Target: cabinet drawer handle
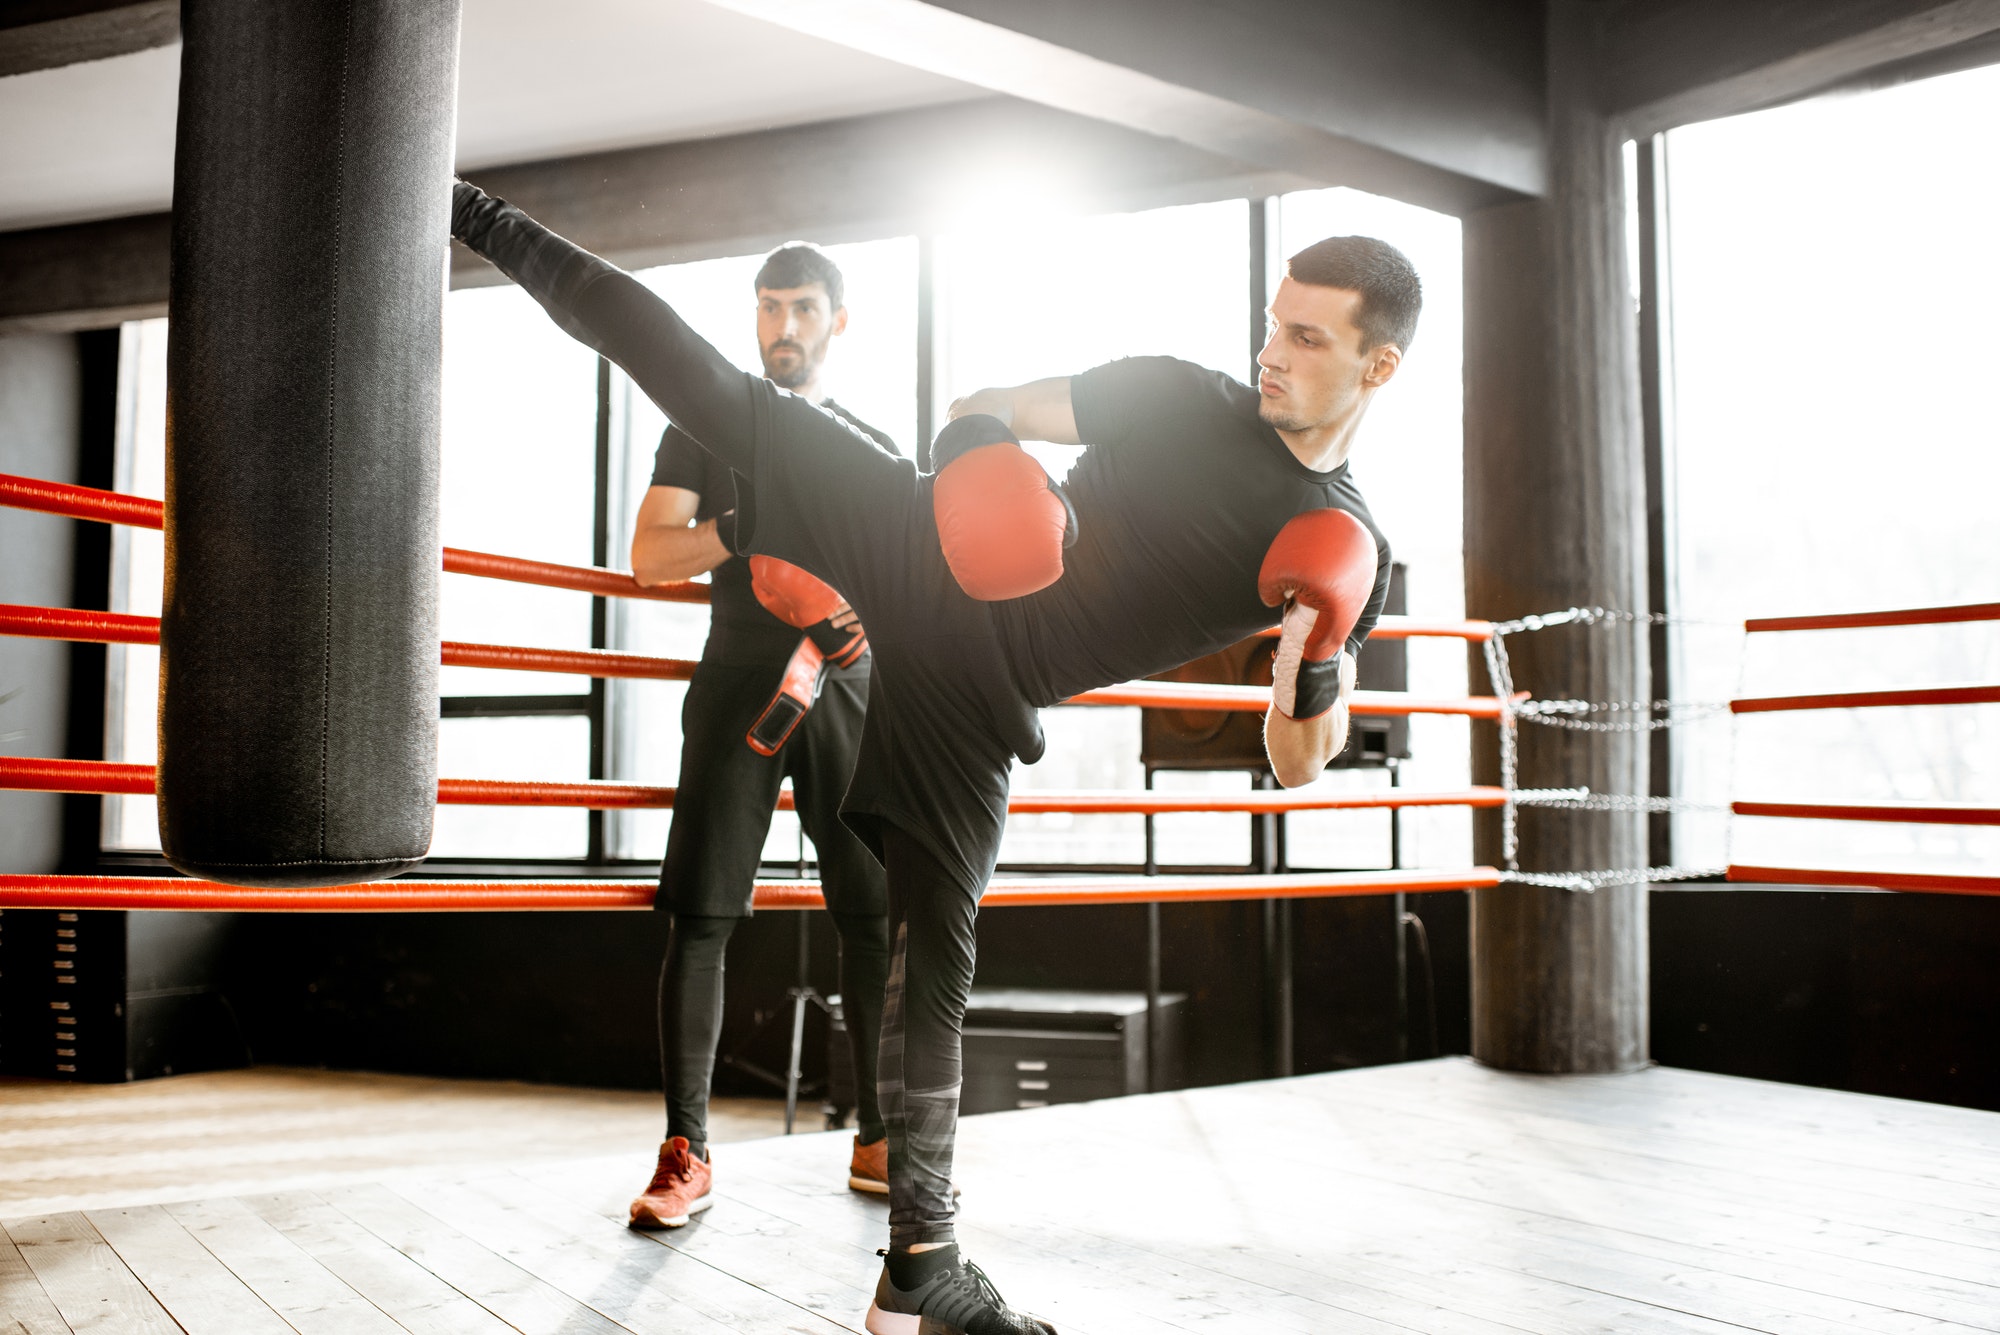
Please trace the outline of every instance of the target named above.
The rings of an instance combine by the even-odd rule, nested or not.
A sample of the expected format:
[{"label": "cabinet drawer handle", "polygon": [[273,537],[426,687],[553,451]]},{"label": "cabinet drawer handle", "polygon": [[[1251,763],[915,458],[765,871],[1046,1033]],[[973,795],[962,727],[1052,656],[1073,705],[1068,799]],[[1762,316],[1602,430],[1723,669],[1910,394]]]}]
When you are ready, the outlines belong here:
[{"label": "cabinet drawer handle", "polygon": [[1044,1100],[1021,1099],[1016,1101],[1016,1108],[1021,1109],[1043,1108],[1049,1106],[1048,1102]]},{"label": "cabinet drawer handle", "polygon": [[1048,1080],[1021,1079],[1017,1081],[1017,1088],[1024,1091],[1047,1091],[1050,1085]]},{"label": "cabinet drawer handle", "polygon": [[1017,1071],[1026,1072],[1041,1072],[1048,1070],[1048,1064],[1046,1060],[1016,1060],[1013,1065]]}]

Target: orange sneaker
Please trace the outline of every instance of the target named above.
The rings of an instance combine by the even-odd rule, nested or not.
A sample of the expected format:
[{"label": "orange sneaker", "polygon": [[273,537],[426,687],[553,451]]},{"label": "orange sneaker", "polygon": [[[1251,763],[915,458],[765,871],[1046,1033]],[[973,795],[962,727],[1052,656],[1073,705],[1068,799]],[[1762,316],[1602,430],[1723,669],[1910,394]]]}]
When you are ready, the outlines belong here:
[{"label": "orange sneaker", "polygon": [[854,1141],[848,1183],[851,1189],[871,1194],[887,1195],[889,1191],[887,1172],[888,1149],[886,1137],[869,1145],[862,1145],[857,1134]]},{"label": "orange sneaker", "polygon": [[[863,1145],[856,1135],[850,1163],[849,1187],[854,1190],[877,1195],[889,1195],[888,1172],[888,1153],[886,1137],[870,1145]],[[955,1201],[962,1193],[954,1182],[950,1191]]]},{"label": "orange sneaker", "polygon": [[631,1203],[629,1226],[636,1229],[677,1228],[688,1224],[692,1216],[705,1210],[711,1205],[712,1168],[708,1162],[691,1154],[689,1142],[684,1137],[675,1137],[661,1145],[656,1170],[646,1190]]}]

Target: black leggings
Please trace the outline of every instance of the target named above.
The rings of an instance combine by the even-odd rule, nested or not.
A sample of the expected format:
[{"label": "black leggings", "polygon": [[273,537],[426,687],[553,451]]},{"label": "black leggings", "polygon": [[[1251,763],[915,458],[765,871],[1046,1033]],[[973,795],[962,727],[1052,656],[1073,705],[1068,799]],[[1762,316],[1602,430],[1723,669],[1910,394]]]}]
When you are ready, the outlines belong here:
[{"label": "black leggings", "polygon": [[[741,918],[676,914],[660,978],[658,995],[663,1084],[667,1102],[667,1135],[686,1137],[696,1155],[706,1153],[709,1097],[722,1020],[726,945]],[[889,969],[887,941],[881,916],[832,914],[840,939],[840,988],[854,1071],[859,1136],[863,1143],[874,1143],[887,1134],[878,1098],[877,1043],[882,1028],[885,982]]]},{"label": "black leggings", "polygon": [[889,1141],[891,1247],[901,1251],[918,1244],[955,1242],[951,1181],[962,1077],[962,1023],[975,969],[977,897],[917,839],[892,824],[883,830],[888,872],[891,956],[879,1051],[881,1104]]}]

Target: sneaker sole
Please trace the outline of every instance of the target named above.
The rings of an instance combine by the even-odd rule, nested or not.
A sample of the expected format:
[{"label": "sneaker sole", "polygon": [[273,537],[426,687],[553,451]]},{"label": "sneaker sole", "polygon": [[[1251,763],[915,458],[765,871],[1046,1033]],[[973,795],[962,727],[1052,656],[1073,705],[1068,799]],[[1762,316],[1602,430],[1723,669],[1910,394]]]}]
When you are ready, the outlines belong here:
[{"label": "sneaker sole", "polygon": [[[887,1183],[880,1180],[851,1174],[848,1183],[850,1189],[874,1195],[886,1196],[890,1194],[890,1189]],[[962,1189],[955,1182],[951,1188],[951,1196],[955,1202],[962,1196]]]},{"label": "sneaker sole", "polygon": [[628,1222],[628,1227],[641,1230],[654,1229],[670,1229],[683,1227],[690,1223],[693,1215],[706,1211],[712,1205],[712,1196],[705,1195],[690,1203],[687,1213],[671,1217],[660,1216],[649,1210],[635,1213]]},{"label": "sneaker sole", "polygon": [[871,1335],[925,1335],[925,1325],[933,1324],[933,1329],[941,1329],[920,1315],[883,1312],[878,1306],[871,1302],[864,1323],[864,1330]]}]

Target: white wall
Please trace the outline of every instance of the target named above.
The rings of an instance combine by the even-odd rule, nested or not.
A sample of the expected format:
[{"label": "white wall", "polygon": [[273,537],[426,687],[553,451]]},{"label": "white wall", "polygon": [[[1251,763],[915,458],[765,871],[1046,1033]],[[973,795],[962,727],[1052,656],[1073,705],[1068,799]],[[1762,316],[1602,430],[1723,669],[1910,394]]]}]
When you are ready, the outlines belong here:
[{"label": "white wall", "polygon": [[[0,337],[0,471],[45,479],[75,481],[79,449],[80,366],[76,340],[67,334]],[[63,642],[0,637],[0,755],[60,757],[63,753],[68,705],[69,647]],[[0,602],[68,606],[72,593],[72,543],[75,521],[0,507]],[[0,872],[53,871],[60,854],[60,796],[0,791]]]}]

